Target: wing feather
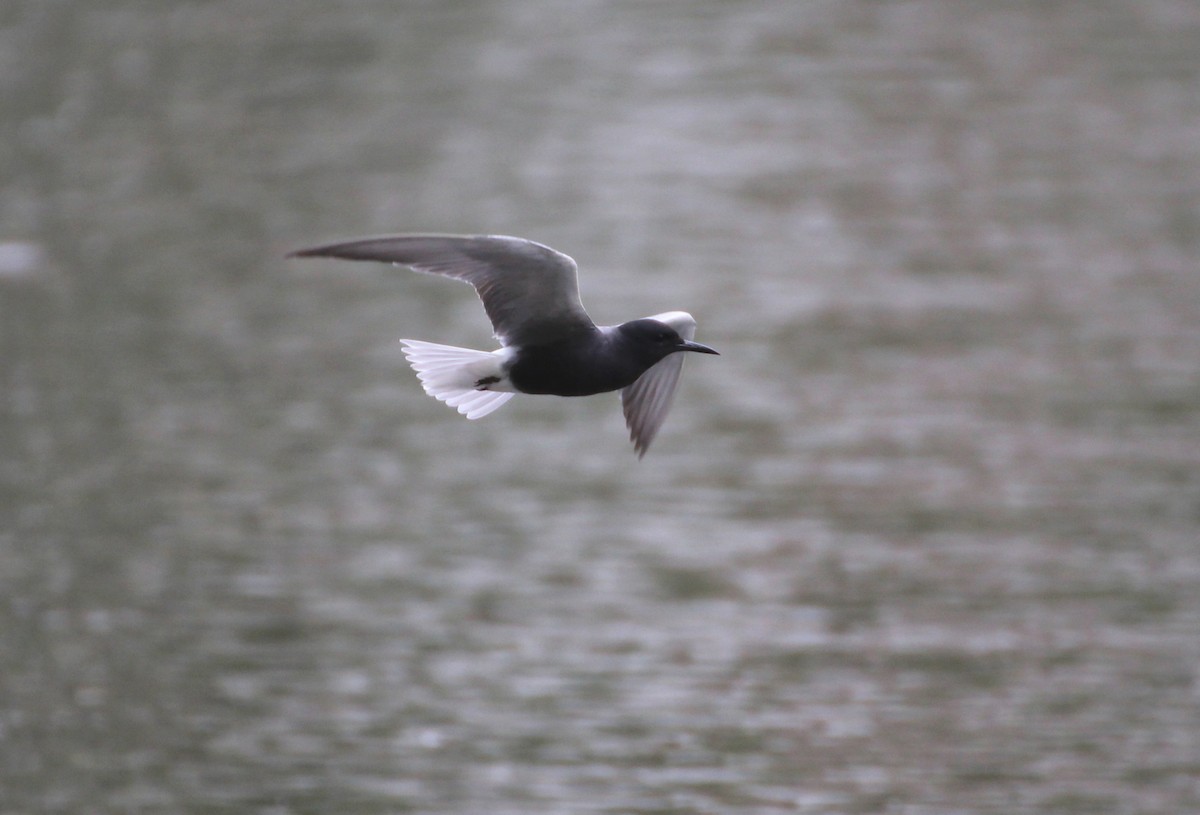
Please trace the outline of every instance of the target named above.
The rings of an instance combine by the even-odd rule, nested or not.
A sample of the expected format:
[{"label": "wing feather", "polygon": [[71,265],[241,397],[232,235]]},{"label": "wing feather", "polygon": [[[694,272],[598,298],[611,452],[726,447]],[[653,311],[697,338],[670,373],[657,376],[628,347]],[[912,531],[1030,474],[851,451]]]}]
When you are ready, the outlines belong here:
[{"label": "wing feather", "polygon": [[[682,368],[687,354],[683,353],[674,353],[662,359],[644,373],[634,383],[621,390],[622,408],[634,447],[639,458],[643,457],[662,426],[671,407]],[[676,311],[655,315],[651,318],[666,323],[676,330],[684,340],[694,340],[696,323],[688,313]]]},{"label": "wing feather", "polygon": [[419,272],[441,275],[469,283],[476,289],[498,339],[505,345],[543,344],[594,326],[579,298],[577,267],[573,259],[544,245],[518,237],[482,235],[393,235],[359,239],[310,248],[291,253],[295,257],[334,257],[343,259],[377,261],[407,266]]}]

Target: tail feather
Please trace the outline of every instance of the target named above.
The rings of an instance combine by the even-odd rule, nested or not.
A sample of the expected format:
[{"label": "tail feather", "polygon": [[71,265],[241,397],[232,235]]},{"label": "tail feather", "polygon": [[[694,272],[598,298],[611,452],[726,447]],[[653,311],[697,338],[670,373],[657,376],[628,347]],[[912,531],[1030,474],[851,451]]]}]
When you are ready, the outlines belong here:
[{"label": "tail feather", "polygon": [[427,394],[455,408],[469,419],[478,419],[498,409],[515,394],[506,390],[487,390],[478,388],[476,383],[488,379],[498,379],[495,385],[504,386],[506,382],[501,366],[503,359],[498,354],[413,340],[401,340],[404,354],[417,374]]},{"label": "tail feather", "polygon": [[494,411],[500,407],[515,394],[510,393],[490,391],[474,391],[460,396],[454,396],[445,400],[448,405],[454,407],[470,419],[477,419]]}]

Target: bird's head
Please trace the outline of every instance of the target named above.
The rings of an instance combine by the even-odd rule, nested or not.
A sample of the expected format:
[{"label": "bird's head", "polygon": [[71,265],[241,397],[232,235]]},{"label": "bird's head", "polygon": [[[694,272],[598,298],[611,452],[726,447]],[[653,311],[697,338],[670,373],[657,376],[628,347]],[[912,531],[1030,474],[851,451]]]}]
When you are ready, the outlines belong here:
[{"label": "bird's head", "polygon": [[672,326],[653,318],[644,318],[620,324],[617,331],[628,347],[634,350],[651,365],[674,352],[688,351],[716,355],[717,351],[705,345],[684,339]]}]

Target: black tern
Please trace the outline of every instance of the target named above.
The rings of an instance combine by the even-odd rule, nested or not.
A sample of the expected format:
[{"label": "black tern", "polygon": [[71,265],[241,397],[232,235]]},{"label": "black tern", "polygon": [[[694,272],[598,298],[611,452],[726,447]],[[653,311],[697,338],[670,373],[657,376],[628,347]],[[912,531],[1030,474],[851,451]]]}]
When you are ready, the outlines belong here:
[{"label": "black tern", "polygon": [[321,257],[384,262],[467,282],[475,288],[502,348],[489,352],[403,339],[403,351],[429,395],[453,407],[469,419],[478,419],[496,410],[517,393],[581,396],[619,390],[626,422],[638,457],[644,456],[669,411],[683,363],[682,352],[719,353],[693,340],[697,322],[683,310],[666,312],[612,326],[597,326],[585,311],[578,290],[577,265],[571,257],[534,241],[510,236],[413,234],[363,238],[294,251],[287,257]]}]

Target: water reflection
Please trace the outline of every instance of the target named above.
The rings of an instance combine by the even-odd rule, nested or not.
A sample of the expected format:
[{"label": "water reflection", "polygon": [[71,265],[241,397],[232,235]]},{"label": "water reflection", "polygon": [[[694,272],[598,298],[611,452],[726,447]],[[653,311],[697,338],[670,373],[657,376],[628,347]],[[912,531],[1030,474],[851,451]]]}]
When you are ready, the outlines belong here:
[{"label": "water reflection", "polygon": [[[6,59],[0,210],[0,574],[5,602],[0,647],[0,800],[15,811],[170,810],[533,812],[844,812],[895,808],[1178,812],[1196,809],[1196,646],[1198,191],[1194,146],[1197,12],[1172,0],[1076,7],[852,3],[742,7],[528,2],[261,6],[58,1],[20,4],[0,15]],[[395,342],[400,335],[487,344],[471,291],[384,269],[286,265],[282,252],[320,239],[396,228],[519,233],[564,248],[585,268],[583,298],[598,321],[671,308],[683,290],[721,364],[693,367],[653,453],[636,464],[611,398],[523,400],[480,423],[466,423],[422,395]]]}]

